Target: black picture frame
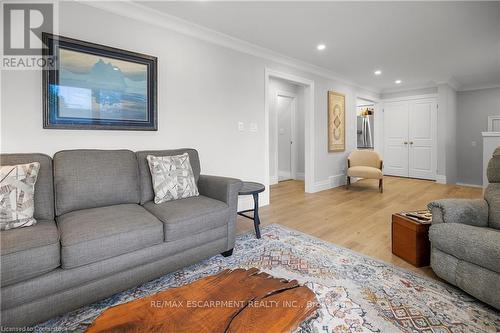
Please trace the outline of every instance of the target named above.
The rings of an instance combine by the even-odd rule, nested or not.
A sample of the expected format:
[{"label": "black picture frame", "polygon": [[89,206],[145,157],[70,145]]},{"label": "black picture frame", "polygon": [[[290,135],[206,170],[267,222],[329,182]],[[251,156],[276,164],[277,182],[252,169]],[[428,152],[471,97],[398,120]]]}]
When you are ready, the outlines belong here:
[{"label": "black picture frame", "polygon": [[[43,32],[42,36],[43,42],[47,47],[43,51],[44,57],[53,59],[52,67],[42,70],[43,90],[43,128],[48,129],[93,130],[123,130],[146,131],[158,131],[157,100],[157,57],[75,39]],[[146,66],[147,86],[147,96],[144,101],[141,94],[140,103],[144,104],[144,115],[142,110],[139,111],[145,119],[125,119],[119,119],[121,113],[126,111],[114,106],[112,119],[104,118],[73,116],[61,116],[60,110],[60,95],[56,92],[60,84],[59,73],[60,59],[59,54],[61,49],[68,50],[98,57],[104,57]],[[114,99],[119,99],[122,95],[108,90],[107,94],[111,96],[115,93]],[[95,90],[91,88],[90,98],[95,104]],[[139,105],[140,110],[143,106],[136,101],[132,102]],[[97,93],[101,99],[103,94]]]}]

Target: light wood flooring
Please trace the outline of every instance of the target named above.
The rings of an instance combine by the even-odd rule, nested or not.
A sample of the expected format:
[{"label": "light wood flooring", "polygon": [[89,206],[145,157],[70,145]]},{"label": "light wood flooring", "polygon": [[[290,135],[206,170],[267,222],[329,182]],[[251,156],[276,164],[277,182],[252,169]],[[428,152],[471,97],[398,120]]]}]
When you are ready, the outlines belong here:
[{"label": "light wood flooring", "polygon": [[[413,271],[422,273],[428,276],[435,277],[430,267],[416,268],[391,253],[391,215],[395,212],[425,208],[428,202],[436,199],[447,198],[482,198],[482,189],[462,186],[437,184],[431,181],[390,177],[384,177],[384,194],[379,194],[376,180],[362,180],[353,184],[348,191],[344,186],[312,194],[304,193],[304,183],[300,181],[285,181],[271,187],[270,205],[260,209],[261,224],[266,225],[276,223],[295,229],[333,243]],[[253,230],[253,221],[239,216],[237,222],[237,230],[239,234]]]}]

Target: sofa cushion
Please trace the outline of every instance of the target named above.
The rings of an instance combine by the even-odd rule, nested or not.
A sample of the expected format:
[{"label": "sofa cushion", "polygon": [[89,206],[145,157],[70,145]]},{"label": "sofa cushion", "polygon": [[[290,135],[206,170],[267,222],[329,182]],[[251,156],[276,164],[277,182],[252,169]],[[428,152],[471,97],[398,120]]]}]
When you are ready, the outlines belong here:
[{"label": "sofa cushion", "polygon": [[57,152],[54,156],[54,179],[56,198],[56,217],[71,211],[119,204],[138,203],[140,198],[140,187],[138,177],[138,169],[136,156],[132,151],[126,150],[73,150]]},{"label": "sofa cushion", "polygon": [[136,152],[139,169],[140,178],[141,196],[140,203],[144,204],[154,199],[154,193],[149,165],[148,166],[147,155],[158,156],[169,156],[180,155],[188,152],[190,162],[196,183],[198,182],[200,175],[200,165],[198,153],[195,149],[182,148],[184,149],[168,150],[160,150],[140,151]]},{"label": "sofa cushion", "polygon": [[53,175],[52,160],[48,155],[33,153],[27,153],[23,154],[0,154],[0,165],[10,165],[25,164],[33,162],[37,162],[40,163],[40,168],[38,174],[34,192],[34,212],[33,217],[38,220],[54,220],[54,202]]},{"label": "sofa cushion", "polygon": [[154,202],[157,204],[168,201],[191,197],[200,195],[199,194],[197,186],[189,159],[189,155],[185,153],[181,155],[158,157],[152,155],[148,155],[147,158],[149,164],[152,177],[152,182],[155,195]]},{"label": "sofa cushion", "polygon": [[57,223],[61,237],[61,263],[63,268],[72,268],[99,261],[133,251],[162,243],[163,239],[163,226],[160,221],[142,207],[136,204],[123,204],[75,211],[57,217]]},{"label": "sofa cushion", "polygon": [[1,284],[4,286],[28,279],[48,272],[60,266],[60,248],[58,231],[54,220],[39,220],[37,224],[27,228],[18,228],[0,232],[1,272]]},{"label": "sofa cushion", "polygon": [[228,223],[229,213],[229,207],[223,202],[200,195],[200,196],[165,202],[160,204],[156,204],[151,201],[146,203],[144,207],[164,223],[165,241],[173,241],[184,238],[219,227]]},{"label": "sofa cushion", "polygon": [[479,227],[456,223],[441,223],[430,226],[429,235],[432,246],[459,259],[470,262],[496,272],[500,274],[500,231],[495,229]]},{"label": "sofa cushion", "polygon": [[348,168],[347,175],[351,177],[355,177],[373,179],[380,179],[384,176],[381,170],[377,168],[364,166],[355,166],[353,167]]},{"label": "sofa cushion", "polygon": [[0,230],[6,230],[16,228],[32,226],[36,221],[33,216],[34,212],[34,190],[40,166],[39,161],[26,164],[21,164],[10,166],[0,166]]}]

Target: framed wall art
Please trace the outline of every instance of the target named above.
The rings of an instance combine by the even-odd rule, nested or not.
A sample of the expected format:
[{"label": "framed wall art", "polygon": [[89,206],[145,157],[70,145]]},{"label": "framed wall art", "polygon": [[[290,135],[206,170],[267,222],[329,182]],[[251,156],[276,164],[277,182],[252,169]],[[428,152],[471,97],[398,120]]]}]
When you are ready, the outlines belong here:
[{"label": "framed wall art", "polygon": [[329,91],[328,94],[328,152],[337,152],[345,150],[345,95],[333,91]]},{"label": "framed wall art", "polygon": [[43,42],[48,47],[44,51],[44,56],[54,59],[53,67],[43,70],[43,104],[44,108],[43,119],[43,127],[50,129],[132,130],[157,131],[157,57],[137,53],[65,37],[44,33]]}]

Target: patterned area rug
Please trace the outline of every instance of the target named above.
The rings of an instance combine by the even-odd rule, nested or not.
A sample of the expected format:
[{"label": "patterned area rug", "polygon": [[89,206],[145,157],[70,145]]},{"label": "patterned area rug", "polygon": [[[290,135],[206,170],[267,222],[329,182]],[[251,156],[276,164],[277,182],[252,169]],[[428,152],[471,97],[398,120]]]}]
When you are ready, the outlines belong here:
[{"label": "patterned area rug", "polygon": [[159,292],[168,288],[185,284],[228,268],[245,268],[256,267],[274,276],[297,280],[311,288],[316,294],[321,306],[317,316],[302,324],[298,332],[438,332],[500,332],[500,313],[453,287],[398,268],[279,225],[272,225],[263,228],[262,239],[258,240],[253,234],[238,236],[234,254],[227,259],[219,255],[132,289],[117,294],[103,301],[89,305],[57,318],[48,321],[35,327],[37,331],[55,330],[60,331],[83,331],[106,308]]}]

